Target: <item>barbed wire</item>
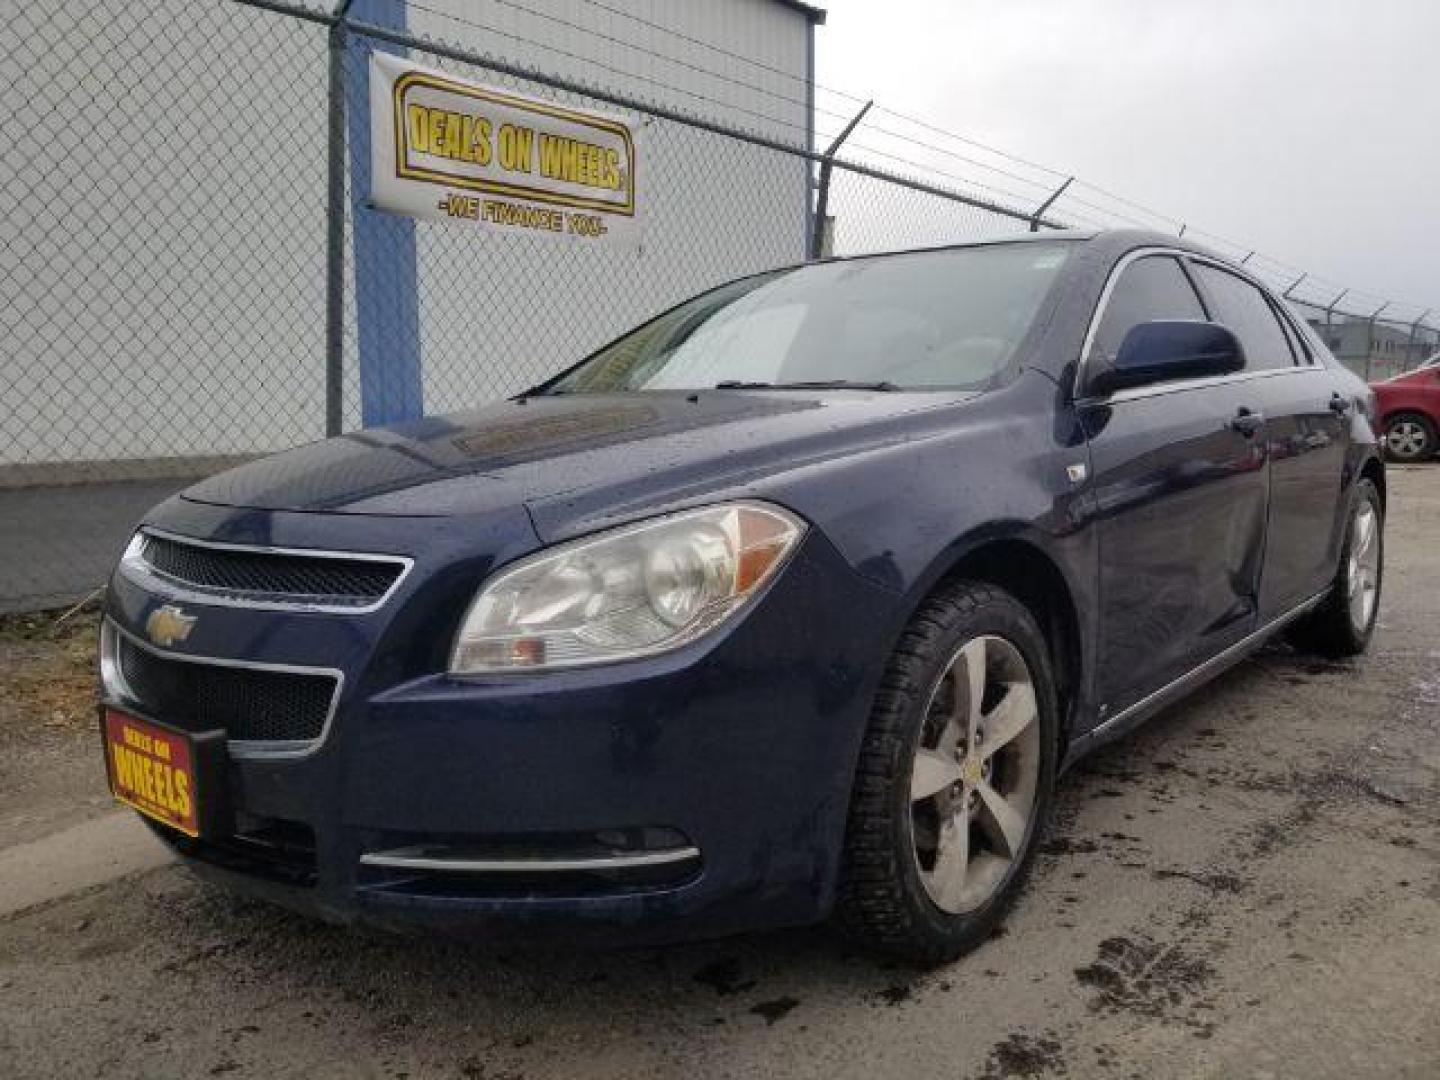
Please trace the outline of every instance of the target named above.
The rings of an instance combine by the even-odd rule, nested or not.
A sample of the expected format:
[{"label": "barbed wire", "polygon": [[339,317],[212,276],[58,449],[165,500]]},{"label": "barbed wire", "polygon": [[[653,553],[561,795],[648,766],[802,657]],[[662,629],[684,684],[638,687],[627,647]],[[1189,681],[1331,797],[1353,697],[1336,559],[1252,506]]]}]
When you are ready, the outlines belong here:
[{"label": "barbed wire", "polygon": [[[1213,242],[1224,244],[1252,258],[1263,258],[1276,267],[1293,271],[1296,276],[1307,273],[1301,268],[1242,244],[1188,224],[1184,219],[1159,210],[1086,179],[1075,177],[1064,199],[1069,216],[1097,226],[1104,223],[1072,210],[1076,205],[1139,227],[1156,228],[1156,224],[1077,196],[1073,189],[1082,189],[1134,211]],[[584,4],[699,47],[734,62],[744,64],[794,82],[860,104],[868,100],[864,95],[815,81],[717,45],[600,0],[580,0]],[[1073,177],[1072,173],[1026,158],[888,106],[877,104],[873,110],[936,135],[1061,180]],[[864,128],[1028,185],[1045,187],[1043,182],[870,122]],[[855,149],[919,168],[927,167],[912,159],[856,143]],[[947,178],[1019,199],[1024,197],[947,173],[939,173]],[[701,67],[710,76],[774,95],[774,91],[754,86]],[[846,115],[815,104],[816,115],[847,121]],[[546,17],[514,0],[492,0],[496,3]],[[1395,300],[1393,305],[1422,311],[1422,304]],[[1326,282],[1318,275],[1308,275],[1313,282]],[[1367,295],[1358,290],[1349,290],[1351,296]],[[594,31],[560,19],[575,28]],[[785,100],[798,103],[795,99],[780,95]]]},{"label": "barbed wire", "polygon": [[[801,97],[792,96],[670,54],[661,52],[548,12],[544,12],[513,0],[489,0],[494,4],[579,32],[608,43],[736,87],[844,121],[849,119],[849,115],[822,108]],[[502,33],[541,48],[556,49],[552,44],[523,37],[468,18],[434,8],[415,0],[409,0],[409,8],[474,28]],[[670,85],[670,89],[683,92],[681,88]]]},{"label": "barbed wire", "polygon": [[[598,0],[580,0],[584,4],[700,47],[730,60],[756,68],[821,92],[833,95],[857,105],[864,105],[869,99],[860,94],[831,86],[728,49]],[[980,141],[940,127],[912,115],[881,105],[875,105],[874,111],[914,125],[922,129],[979,149],[1008,161],[1063,179],[1068,176],[1063,171],[1023,158]],[[838,118],[843,116],[830,110],[816,109],[823,114]],[[912,136],[889,132],[899,138],[914,140]],[[495,0],[515,7],[514,0]],[[1040,181],[1028,180],[1038,185]]]},{"label": "barbed wire", "polygon": [[[811,130],[794,121],[756,110],[659,79],[628,71],[602,61],[580,55],[539,40],[474,19],[443,11],[416,0],[408,0],[411,9],[587,64],[623,78],[642,82],[667,92],[681,95],[724,110],[730,110],[801,134],[809,141]],[[1018,217],[1023,217],[1036,200],[1036,196],[1017,193],[977,179],[938,169],[929,164],[872,146],[855,143],[853,149],[978,190],[987,196],[1010,200]],[[603,39],[744,89],[758,91],[796,105],[807,106],[806,102],[769,91],[750,83],[728,77],[712,70],[658,53],[608,35],[598,34]],[[1040,186],[1036,181],[917,140],[907,139],[911,143],[1020,182]],[[511,0],[491,0],[575,30],[597,33],[572,21],[540,12]],[[872,125],[868,130],[883,135],[906,138],[884,128]],[[852,118],[848,115],[817,109],[830,117],[847,122]]]}]

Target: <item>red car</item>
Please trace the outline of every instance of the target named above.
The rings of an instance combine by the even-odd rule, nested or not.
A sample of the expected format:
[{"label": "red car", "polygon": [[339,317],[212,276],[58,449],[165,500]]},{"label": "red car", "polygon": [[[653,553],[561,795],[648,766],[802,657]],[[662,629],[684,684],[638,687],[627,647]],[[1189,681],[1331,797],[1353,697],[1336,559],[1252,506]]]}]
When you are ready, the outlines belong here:
[{"label": "red car", "polygon": [[1371,385],[1376,397],[1377,432],[1383,435],[1387,452],[1392,459],[1403,462],[1421,461],[1432,457],[1440,447],[1440,353],[1436,353],[1418,369]]}]

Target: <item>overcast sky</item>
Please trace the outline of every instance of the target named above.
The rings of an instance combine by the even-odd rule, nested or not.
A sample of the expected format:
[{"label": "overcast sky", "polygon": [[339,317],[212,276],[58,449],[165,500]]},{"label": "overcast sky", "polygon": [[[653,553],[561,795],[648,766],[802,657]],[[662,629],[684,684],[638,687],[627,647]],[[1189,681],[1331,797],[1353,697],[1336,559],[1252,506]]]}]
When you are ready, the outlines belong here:
[{"label": "overcast sky", "polygon": [[[817,34],[817,79],[1034,161],[1069,172],[1160,211],[1358,290],[1440,308],[1440,0],[885,0],[828,0],[829,19]],[[853,106],[822,92],[818,104],[839,111]],[[951,161],[948,167],[979,177],[987,175]],[[996,185],[1018,189],[1014,182],[994,176]],[[836,123],[821,116],[821,132]]]}]

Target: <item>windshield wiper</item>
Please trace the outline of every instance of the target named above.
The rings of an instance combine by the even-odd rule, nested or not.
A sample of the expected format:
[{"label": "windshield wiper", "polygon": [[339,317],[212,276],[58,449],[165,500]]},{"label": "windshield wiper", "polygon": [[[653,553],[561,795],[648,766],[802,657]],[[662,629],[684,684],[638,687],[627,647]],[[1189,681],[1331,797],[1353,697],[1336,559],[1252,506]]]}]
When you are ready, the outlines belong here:
[{"label": "windshield wiper", "polygon": [[727,380],[716,383],[714,389],[751,389],[806,390],[845,389],[891,392],[898,391],[902,388],[888,381],[859,381],[843,379],[823,380],[797,381],[779,383]]}]

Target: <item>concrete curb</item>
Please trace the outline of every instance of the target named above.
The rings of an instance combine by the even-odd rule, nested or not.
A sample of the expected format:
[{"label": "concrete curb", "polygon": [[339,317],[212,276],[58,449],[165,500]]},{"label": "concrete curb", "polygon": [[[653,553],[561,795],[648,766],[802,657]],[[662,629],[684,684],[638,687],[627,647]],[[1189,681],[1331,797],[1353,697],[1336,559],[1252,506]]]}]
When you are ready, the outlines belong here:
[{"label": "concrete curb", "polygon": [[122,810],[76,825],[44,838],[0,850],[0,918],[101,885],[126,875],[170,863],[172,855],[132,812]]}]

